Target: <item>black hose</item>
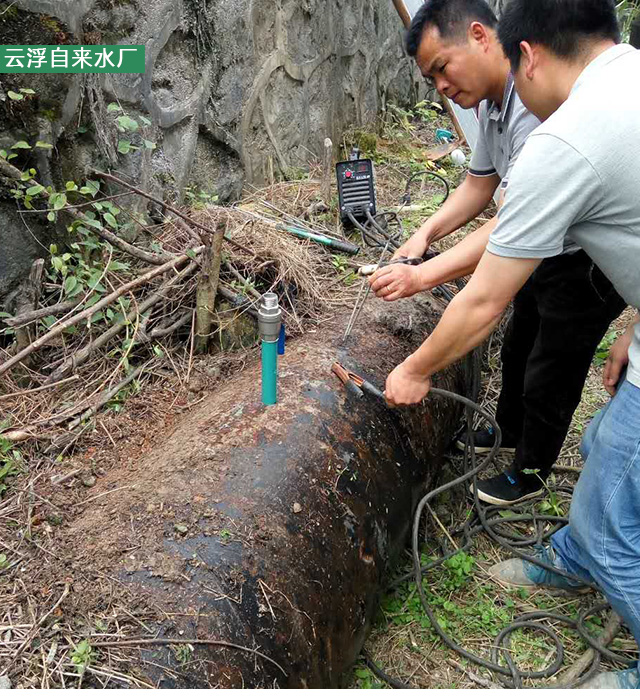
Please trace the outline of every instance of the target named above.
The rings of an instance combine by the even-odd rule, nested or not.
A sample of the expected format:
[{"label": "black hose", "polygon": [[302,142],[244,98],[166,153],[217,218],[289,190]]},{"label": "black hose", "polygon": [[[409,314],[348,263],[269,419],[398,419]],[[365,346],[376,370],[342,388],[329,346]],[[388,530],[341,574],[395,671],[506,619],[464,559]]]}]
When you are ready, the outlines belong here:
[{"label": "black hose", "polygon": [[444,204],[448,198],[450,193],[450,187],[448,181],[440,175],[430,170],[422,170],[415,173],[408,178],[402,200],[403,204],[408,205],[411,203],[410,185],[414,179],[422,175],[427,175],[441,181],[444,185],[445,189],[445,194],[443,200],[440,205]]},{"label": "black hose", "polygon": [[[551,619],[562,622],[575,630],[596,653],[589,671],[571,685],[582,683],[597,673],[601,657],[627,664],[635,663],[634,659],[610,651],[587,632],[585,622],[587,618],[609,607],[608,602],[600,603],[583,613],[576,619],[546,611],[530,613],[519,617],[501,631],[494,641],[490,659],[483,658],[469,651],[454,641],[441,627],[427,600],[423,585],[423,574],[448,560],[459,552],[468,550],[472,546],[474,535],[484,531],[497,543],[518,557],[598,591],[598,587],[591,582],[540,561],[517,548],[540,543],[568,521],[559,516],[524,513],[507,518],[494,514],[498,507],[481,505],[477,495],[477,475],[493,461],[501,445],[501,432],[495,418],[473,400],[450,391],[433,387],[429,393],[461,403],[466,410],[467,441],[464,459],[464,473],[459,477],[430,491],[419,502],[414,515],[412,537],[413,573],[396,579],[389,587],[394,587],[413,576],[422,606],[433,628],[447,646],[469,661],[499,674],[510,677],[510,684],[505,687],[522,688],[522,679],[539,679],[552,676],[561,668],[564,656],[563,644],[555,632],[536,620]],[[421,565],[419,536],[422,513],[432,499],[446,491],[472,479],[476,514],[480,524],[467,520],[462,529],[465,539],[462,546],[425,566]],[[515,630],[523,628],[533,629],[548,636],[555,647],[555,659],[545,668],[538,671],[526,671],[518,668],[508,650],[509,637]],[[492,426],[496,441],[487,456],[477,465],[473,446],[473,414],[481,416]],[[533,522],[537,533],[534,539],[498,532],[498,526],[505,523],[512,524],[517,522]],[[377,675],[395,688],[410,687],[396,679],[392,679],[367,657],[367,665]],[[556,527],[544,535],[541,528],[544,523],[553,523]],[[478,370],[478,363],[473,363],[474,375]],[[499,664],[500,654],[506,665]]]}]

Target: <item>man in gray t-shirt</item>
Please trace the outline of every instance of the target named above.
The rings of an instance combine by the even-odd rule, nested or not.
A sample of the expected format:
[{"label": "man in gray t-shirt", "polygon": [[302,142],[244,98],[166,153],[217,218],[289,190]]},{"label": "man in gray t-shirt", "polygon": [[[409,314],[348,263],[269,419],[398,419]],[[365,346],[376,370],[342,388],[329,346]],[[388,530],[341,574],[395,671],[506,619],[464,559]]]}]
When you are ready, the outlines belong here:
[{"label": "man in gray t-shirt", "polygon": [[[514,71],[516,86],[524,104],[544,122],[530,137],[514,167],[500,221],[470,282],[450,304],[436,329],[420,348],[387,377],[385,395],[392,405],[415,403],[428,394],[433,374],[465,354],[489,334],[510,300],[545,259],[560,254],[567,238],[585,248],[630,306],[640,307],[640,93],[635,89],[640,73],[640,52],[620,43],[614,0],[510,0],[500,21],[499,36]],[[637,313],[631,326],[615,344],[605,370],[605,388],[614,396],[588,427],[581,448],[586,461],[572,499],[569,524],[553,535],[550,544],[531,560],[512,559],[494,566],[491,575],[510,586],[574,589],[586,583],[597,584],[640,644],[640,318]],[[636,667],[602,674],[580,687],[609,688],[640,688],[640,673]]]},{"label": "man in gray t-shirt", "polygon": [[[502,346],[502,386],[495,415],[502,432],[502,450],[514,454],[510,467],[498,476],[478,480],[478,498],[494,505],[509,505],[540,494],[564,441],[594,353],[611,321],[620,314],[625,304],[585,252],[569,240],[554,259],[545,261],[517,296]],[[425,75],[434,79],[437,89],[464,107],[478,107],[479,135],[466,179],[444,205],[394,255],[412,257],[421,256],[431,244],[469,221],[490,203],[493,192],[500,186],[501,199],[528,136],[541,122],[526,109],[515,90],[509,64],[498,41],[495,16],[483,0],[428,0],[417,13],[407,36],[407,47]],[[372,277],[372,288],[379,297],[392,301],[473,271],[497,222],[496,216],[453,249],[417,267],[390,264]],[[474,432],[474,446],[477,453],[489,452],[496,437],[486,428]],[[456,444],[463,449],[466,441],[462,435]]]}]

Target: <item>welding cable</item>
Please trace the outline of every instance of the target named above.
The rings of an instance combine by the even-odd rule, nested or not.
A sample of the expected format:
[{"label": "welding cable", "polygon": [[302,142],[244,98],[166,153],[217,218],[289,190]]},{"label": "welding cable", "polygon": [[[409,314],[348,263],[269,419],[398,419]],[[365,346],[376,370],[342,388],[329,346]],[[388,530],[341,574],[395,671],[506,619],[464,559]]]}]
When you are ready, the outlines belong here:
[{"label": "welding cable", "polygon": [[443,200],[440,204],[441,207],[450,195],[450,186],[447,180],[439,174],[429,170],[421,170],[411,175],[408,179],[405,187],[405,191],[403,195],[402,202],[405,206],[411,204],[411,198],[410,187],[413,180],[422,175],[427,175],[440,181],[444,184],[445,192]]},{"label": "welding cable", "polygon": [[[445,644],[461,656],[475,664],[510,678],[512,688],[522,687],[522,679],[540,679],[554,675],[561,667],[564,656],[563,644],[555,632],[540,621],[549,619],[559,621],[575,630],[585,642],[595,650],[594,658],[588,671],[572,683],[571,688],[583,683],[598,672],[601,657],[627,664],[635,663],[635,659],[613,652],[589,635],[584,620],[610,607],[608,603],[602,602],[584,612],[576,619],[547,611],[534,612],[518,617],[501,631],[493,642],[490,660],[477,656],[457,643],[445,632],[427,601],[423,583],[423,574],[440,565],[461,551],[467,551],[473,545],[473,537],[481,532],[488,534],[495,542],[515,555],[599,592],[598,587],[591,582],[540,561],[518,548],[533,544],[540,544],[566,523],[567,519],[559,516],[524,513],[507,518],[493,514],[499,507],[482,505],[477,496],[477,477],[494,459],[501,444],[501,432],[495,418],[471,399],[434,386],[429,393],[461,403],[466,407],[467,441],[464,457],[464,473],[459,477],[427,493],[420,501],[415,511],[412,536],[413,573],[394,580],[391,588],[413,576],[422,606],[434,630]],[[421,566],[420,527],[423,512],[433,498],[452,488],[466,482],[472,479],[476,514],[479,524],[467,519],[462,529],[465,539],[462,546],[425,566]],[[554,660],[545,668],[537,671],[526,671],[518,668],[507,649],[512,632],[523,628],[532,629],[549,637],[555,650]],[[472,443],[473,415],[479,415],[492,426],[496,438],[491,451],[477,465]],[[537,536],[530,538],[500,532],[500,524],[532,522]],[[542,533],[544,523],[553,525],[550,532]],[[409,687],[397,679],[392,679],[397,687]],[[372,661],[369,667],[375,673],[378,668]],[[385,673],[381,678],[387,682],[390,677]],[[499,664],[500,653],[506,665]]]}]

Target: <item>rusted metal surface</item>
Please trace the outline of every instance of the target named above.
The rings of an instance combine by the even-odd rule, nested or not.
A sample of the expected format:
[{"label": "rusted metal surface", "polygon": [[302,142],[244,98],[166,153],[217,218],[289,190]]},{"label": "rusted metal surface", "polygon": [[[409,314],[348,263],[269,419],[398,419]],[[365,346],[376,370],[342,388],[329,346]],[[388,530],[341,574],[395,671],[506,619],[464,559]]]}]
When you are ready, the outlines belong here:
[{"label": "rusted metal surface", "polygon": [[[385,375],[422,341],[438,320],[438,304],[428,296],[422,301],[405,301],[391,306],[371,299],[346,347],[339,348],[344,326],[340,322],[290,345],[280,365],[279,404],[265,408],[260,402],[259,364],[248,366],[204,401],[136,470],[154,484],[153,491],[124,490],[112,499],[111,507],[138,520],[145,538],[139,550],[118,563],[112,574],[147,595],[172,619],[157,635],[221,639],[261,650],[284,668],[286,675],[268,662],[245,652],[197,645],[189,664],[181,664],[169,648],[144,651],[142,664],[151,680],[165,687],[338,687],[362,646],[386,575],[406,541],[414,502],[436,475],[459,416],[457,407],[444,400],[428,400],[422,407],[392,411],[379,401],[351,397],[329,369],[335,360],[383,388]],[[464,392],[464,370],[458,366],[437,377],[439,386]],[[118,517],[109,509],[110,517],[96,527],[114,528]],[[160,666],[170,665],[177,674],[162,673]]]}]

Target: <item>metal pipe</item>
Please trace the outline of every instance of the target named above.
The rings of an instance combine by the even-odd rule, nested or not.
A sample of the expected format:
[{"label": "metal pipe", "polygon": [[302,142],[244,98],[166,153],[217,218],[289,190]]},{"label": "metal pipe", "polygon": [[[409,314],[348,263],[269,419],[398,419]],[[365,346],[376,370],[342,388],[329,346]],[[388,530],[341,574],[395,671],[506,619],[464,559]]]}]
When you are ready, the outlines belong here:
[{"label": "metal pipe", "polygon": [[258,323],[261,340],[261,360],[262,402],[266,405],[274,405],[277,401],[277,369],[278,341],[280,334],[282,315],[282,311],[278,303],[278,296],[273,293],[265,293],[262,298],[258,313]]}]

